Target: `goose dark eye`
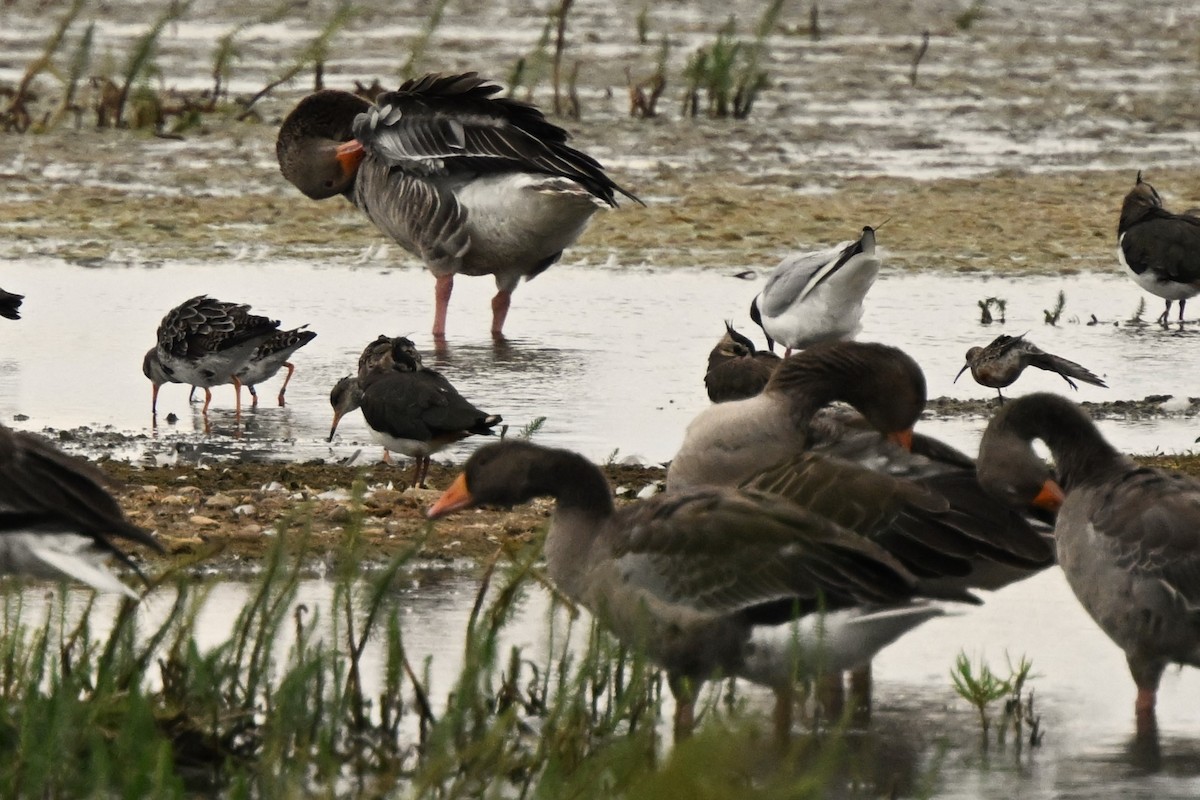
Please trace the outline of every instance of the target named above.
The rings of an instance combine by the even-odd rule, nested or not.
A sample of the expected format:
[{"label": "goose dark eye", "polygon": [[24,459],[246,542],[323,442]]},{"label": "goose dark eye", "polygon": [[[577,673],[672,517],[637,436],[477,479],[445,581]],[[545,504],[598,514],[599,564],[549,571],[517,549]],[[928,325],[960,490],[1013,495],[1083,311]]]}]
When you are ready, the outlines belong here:
[{"label": "goose dark eye", "polygon": [[324,187],[327,188],[331,188],[335,185],[333,180],[328,180],[324,182]]}]

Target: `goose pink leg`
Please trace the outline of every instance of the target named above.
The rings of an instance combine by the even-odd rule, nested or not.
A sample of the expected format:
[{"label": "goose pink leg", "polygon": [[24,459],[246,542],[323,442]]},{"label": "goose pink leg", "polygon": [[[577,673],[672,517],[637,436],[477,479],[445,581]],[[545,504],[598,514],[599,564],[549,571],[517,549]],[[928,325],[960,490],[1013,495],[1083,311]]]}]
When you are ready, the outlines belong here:
[{"label": "goose pink leg", "polygon": [[436,277],[435,296],[435,316],[432,334],[435,339],[445,339],[447,310],[453,288],[453,275]]}]

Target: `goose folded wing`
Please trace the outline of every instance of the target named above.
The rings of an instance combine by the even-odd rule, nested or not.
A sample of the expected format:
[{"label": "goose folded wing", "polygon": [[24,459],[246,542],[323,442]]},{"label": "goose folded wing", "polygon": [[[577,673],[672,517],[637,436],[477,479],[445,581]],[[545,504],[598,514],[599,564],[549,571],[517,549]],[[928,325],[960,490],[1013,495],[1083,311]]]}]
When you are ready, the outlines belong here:
[{"label": "goose folded wing", "polygon": [[1150,468],[1141,468],[1131,472],[1105,495],[1091,519],[1094,530],[1115,556],[1119,565],[1143,574],[1157,577],[1173,592],[1179,595],[1192,607],[1200,610],[1200,485],[1192,477]]},{"label": "goose folded wing", "polygon": [[613,190],[621,191],[605,174],[597,161],[566,144],[567,132],[545,120],[539,111],[530,106],[512,100],[471,97],[469,101],[451,104],[450,98],[428,97],[407,90],[380,95],[375,106],[355,120],[355,137],[377,158],[392,168],[424,176],[496,172],[536,172],[568,178],[586,186],[592,192],[614,206]]},{"label": "goose folded wing", "polygon": [[945,497],[917,483],[870,470],[854,463],[811,453],[805,453],[784,461],[752,478],[747,487],[777,495],[813,513],[878,544],[919,577],[947,577],[968,575],[972,566],[968,561],[976,552],[970,537],[950,523],[950,503]]},{"label": "goose folded wing", "polygon": [[376,162],[365,162],[359,171],[356,188],[356,197],[371,220],[383,231],[416,254],[427,264],[435,268],[453,269],[470,248],[470,237],[467,229],[468,215],[452,191],[421,175],[400,171]]},{"label": "goose folded wing", "polygon": [[708,488],[630,507],[613,554],[622,582],[661,599],[709,613],[732,613],[786,600],[844,603],[849,602],[887,603],[904,601],[912,596],[913,580],[904,568],[878,547],[828,521],[768,495]]}]

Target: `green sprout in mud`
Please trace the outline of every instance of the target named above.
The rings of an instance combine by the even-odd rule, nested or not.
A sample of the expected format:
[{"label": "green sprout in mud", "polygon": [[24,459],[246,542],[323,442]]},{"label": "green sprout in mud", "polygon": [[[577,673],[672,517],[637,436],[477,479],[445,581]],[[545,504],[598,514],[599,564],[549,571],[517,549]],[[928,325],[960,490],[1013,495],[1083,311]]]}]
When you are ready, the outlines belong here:
[{"label": "green sprout in mud", "polygon": [[954,23],[958,29],[965,32],[971,29],[975,23],[986,17],[985,0],[973,0],[970,6],[954,17]]},{"label": "green sprout in mud", "polygon": [[1002,746],[1006,743],[1007,733],[1011,728],[1019,753],[1025,738],[1021,731],[1026,728],[1029,732],[1028,740],[1031,746],[1039,746],[1045,733],[1041,729],[1041,717],[1034,712],[1033,692],[1025,693],[1026,684],[1031,678],[1032,661],[1023,655],[1015,666],[1008,660],[1008,677],[1000,677],[982,659],[974,666],[964,652],[960,652],[950,673],[955,691],[976,708],[979,717],[983,748],[988,748],[991,723],[988,707],[995,701],[1006,698],[1003,710],[1003,721],[997,730],[997,741]]},{"label": "green sprout in mud", "polygon": [[998,321],[1002,324],[1005,322],[1006,300],[995,297],[989,297],[976,302],[981,312],[980,323],[985,325],[990,324],[995,320],[991,311],[993,307],[997,309]]}]

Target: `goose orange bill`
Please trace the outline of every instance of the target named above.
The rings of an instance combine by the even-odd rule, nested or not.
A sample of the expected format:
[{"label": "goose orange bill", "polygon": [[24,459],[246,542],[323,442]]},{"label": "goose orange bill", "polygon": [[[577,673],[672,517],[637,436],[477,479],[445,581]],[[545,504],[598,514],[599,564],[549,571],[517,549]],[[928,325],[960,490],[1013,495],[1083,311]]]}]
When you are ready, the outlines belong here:
[{"label": "goose orange bill", "polygon": [[470,506],[475,501],[468,488],[465,473],[461,473],[452,484],[427,511],[426,516],[430,519],[435,519],[446,516],[454,512]]},{"label": "goose orange bill", "polygon": [[336,158],[341,166],[344,176],[350,176],[356,174],[359,164],[365,156],[365,151],[362,144],[358,140],[352,139],[336,147]]},{"label": "goose orange bill", "polygon": [[1033,506],[1053,512],[1057,512],[1062,505],[1065,497],[1063,490],[1056,481],[1050,479],[1046,480],[1037,496],[1032,501]]},{"label": "goose orange bill", "polygon": [[913,444],[913,430],[910,428],[905,430],[893,432],[887,435],[888,440],[901,446],[906,450],[911,452]]}]

